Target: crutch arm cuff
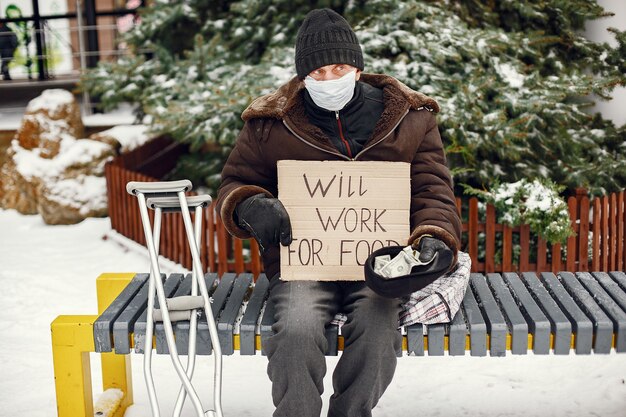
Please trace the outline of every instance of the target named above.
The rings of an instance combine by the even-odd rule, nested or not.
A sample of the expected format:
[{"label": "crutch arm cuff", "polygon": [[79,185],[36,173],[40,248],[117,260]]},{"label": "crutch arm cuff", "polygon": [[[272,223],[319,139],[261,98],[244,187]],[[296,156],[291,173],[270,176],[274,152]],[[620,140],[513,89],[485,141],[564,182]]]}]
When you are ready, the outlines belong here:
[{"label": "crutch arm cuff", "polygon": [[[180,199],[177,197],[152,197],[147,199],[146,204],[150,209],[154,210],[160,208],[165,212],[180,212],[181,208]],[[187,205],[190,210],[199,207],[207,207],[213,201],[209,195],[199,195],[197,196],[187,196],[186,199]]]},{"label": "crutch arm cuff", "polygon": [[191,191],[192,187],[191,181],[187,180],[180,180],[178,181],[150,182],[142,182],[132,181],[127,183],[126,189],[129,194],[135,195],[139,193],[146,194],[146,195],[153,194],[174,193]]}]

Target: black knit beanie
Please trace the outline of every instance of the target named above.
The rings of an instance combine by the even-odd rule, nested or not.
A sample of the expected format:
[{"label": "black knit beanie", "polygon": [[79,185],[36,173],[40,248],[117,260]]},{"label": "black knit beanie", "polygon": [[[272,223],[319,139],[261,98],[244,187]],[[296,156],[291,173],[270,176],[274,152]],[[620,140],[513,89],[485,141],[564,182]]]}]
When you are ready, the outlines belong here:
[{"label": "black knit beanie", "polygon": [[304,78],[312,71],[325,65],[338,64],[347,64],[363,70],[364,68],[362,51],[356,36],[349,24],[342,16],[329,8],[313,10],[307,14],[297,34],[295,53],[295,59],[297,74],[300,79]]}]

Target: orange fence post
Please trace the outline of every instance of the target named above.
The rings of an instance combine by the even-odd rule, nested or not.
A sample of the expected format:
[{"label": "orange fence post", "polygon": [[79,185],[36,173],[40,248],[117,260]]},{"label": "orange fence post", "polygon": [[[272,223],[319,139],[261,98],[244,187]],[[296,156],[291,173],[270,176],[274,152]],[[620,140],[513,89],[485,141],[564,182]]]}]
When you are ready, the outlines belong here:
[{"label": "orange fence post", "polygon": [[608,271],[609,239],[609,232],[608,227],[609,221],[608,217],[609,215],[608,196],[601,197],[601,208],[602,206],[601,215],[602,220],[601,227],[601,260],[602,258],[601,267],[601,271]]},{"label": "orange fence post", "polygon": [[539,272],[544,271],[547,266],[547,244],[545,240],[539,236],[537,236],[537,261],[535,271]]},{"label": "orange fence post", "polygon": [[554,274],[562,269],[561,264],[561,243],[557,243],[552,245],[551,251],[552,255],[551,270]]},{"label": "orange fence post", "polygon": [[496,235],[495,230],[496,214],[495,207],[488,203],[486,211],[485,238],[485,272],[490,273],[495,271],[495,239]]},{"label": "orange fence post", "polygon": [[513,249],[512,240],[512,235],[513,229],[504,223],[503,228],[503,234],[502,257],[502,272],[511,272],[512,268],[512,253]]},{"label": "orange fence post", "polygon": [[580,200],[580,206],[579,213],[580,222],[579,226],[578,243],[579,253],[578,251],[579,262],[578,271],[586,272],[589,271],[588,261],[589,241],[589,224],[590,202],[588,196],[583,196]]},{"label": "orange fence post", "polygon": [[[575,235],[568,237],[566,247],[567,252],[565,269],[569,271],[575,271],[576,259],[577,252],[576,249],[576,233]],[[578,226],[576,221],[578,217],[578,213],[577,208],[578,202],[575,197],[570,197],[568,200],[568,209],[570,217],[570,224],[575,233],[577,232],[577,228]]]},{"label": "orange fence post", "polygon": [[617,259],[616,270],[622,270],[626,269],[624,263],[624,236],[625,238],[624,228],[626,223],[624,218],[626,215],[626,209],[625,205],[624,196],[625,192],[623,191],[618,194],[617,201]]},{"label": "orange fence post", "polygon": [[615,270],[617,262],[617,217],[617,204],[616,193],[611,193],[609,200],[609,237],[610,235],[609,244],[609,263],[608,268],[606,272]]},{"label": "orange fence post", "polygon": [[471,271],[475,273],[478,269],[476,264],[478,256],[478,200],[475,198],[470,198],[469,203],[468,233],[468,245],[470,258],[473,260],[472,264]]},{"label": "orange fence post", "polygon": [[529,225],[520,225],[520,261],[519,265],[520,271],[529,271],[530,242],[530,229]]},{"label": "orange fence post", "polygon": [[217,241],[218,267],[217,269],[220,276],[226,272],[228,272],[227,244],[226,231],[221,222],[217,222]]},{"label": "orange fence post", "polygon": [[592,228],[592,269],[595,271],[599,271],[601,267],[600,250],[601,216],[601,203],[599,198],[594,198],[593,203]]}]

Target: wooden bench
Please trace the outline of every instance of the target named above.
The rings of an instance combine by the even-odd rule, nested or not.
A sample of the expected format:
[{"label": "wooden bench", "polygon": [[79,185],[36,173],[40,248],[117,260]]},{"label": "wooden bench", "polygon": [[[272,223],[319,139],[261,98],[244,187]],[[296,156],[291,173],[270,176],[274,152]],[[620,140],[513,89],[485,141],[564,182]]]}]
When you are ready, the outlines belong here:
[{"label": "wooden bench", "polygon": [[[403,328],[403,351],[415,356],[434,355],[464,355],[467,350],[473,356],[505,356],[507,352],[518,355],[531,351],[537,354],[577,354],[626,352],[626,274],[622,272],[541,273],[539,277],[534,273],[472,274],[460,311],[449,324],[422,325],[418,324]],[[88,352],[102,352],[103,388],[120,388],[125,394],[115,409],[100,410],[100,416],[122,416],[126,407],[132,403],[132,384],[128,354],[132,351],[142,353],[145,340],[148,274],[103,274],[97,280],[99,316],[59,316],[52,324],[52,336],[56,387],[59,417],[93,416],[89,358]],[[263,274],[254,284],[252,275],[227,273],[220,277],[215,274],[205,274],[205,280],[214,300],[212,306],[218,329],[222,353],[228,355],[238,350],[242,355],[253,355],[263,350],[263,341],[270,335],[273,319],[272,306],[266,303],[269,282]],[[163,278],[166,296],[189,294],[190,274],[172,274]],[[336,355],[344,347],[339,326],[330,325],[325,329],[328,342],[327,355]],[[200,318],[198,326],[198,354],[211,354],[211,349],[206,319]],[[189,321],[174,324],[176,343],[180,353],[186,353]],[[157,323],[153,343],[158,353],[168,353],[162,323]]]}]

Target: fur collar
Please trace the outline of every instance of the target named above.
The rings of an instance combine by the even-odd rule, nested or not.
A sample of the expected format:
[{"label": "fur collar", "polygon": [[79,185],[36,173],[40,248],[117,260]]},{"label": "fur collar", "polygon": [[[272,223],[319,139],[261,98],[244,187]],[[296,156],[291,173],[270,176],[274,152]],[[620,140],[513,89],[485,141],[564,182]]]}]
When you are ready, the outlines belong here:
[{"label": "fur collar", "polygon": [[[304,106],[302,92],[304,88],[304,82],[294,76],[290,81],[280,87],[274,92],[255,99],[242,114],[242,119],[246,121],[257,118],[271,118],[285,120],[296,133],[309,139],[313,139],[334,149],[330,141],[320,129],[309,122]],[[439,107],[435,100],[419,92],[413,90],[393,77],[387,75],[362,73],[359,80],[383,90],[385,108],[372,134],[370,142],[387,133],[391,127],[395,126],[409,109],[420,110],[425,108],[431,111],[439,112]]]}]

